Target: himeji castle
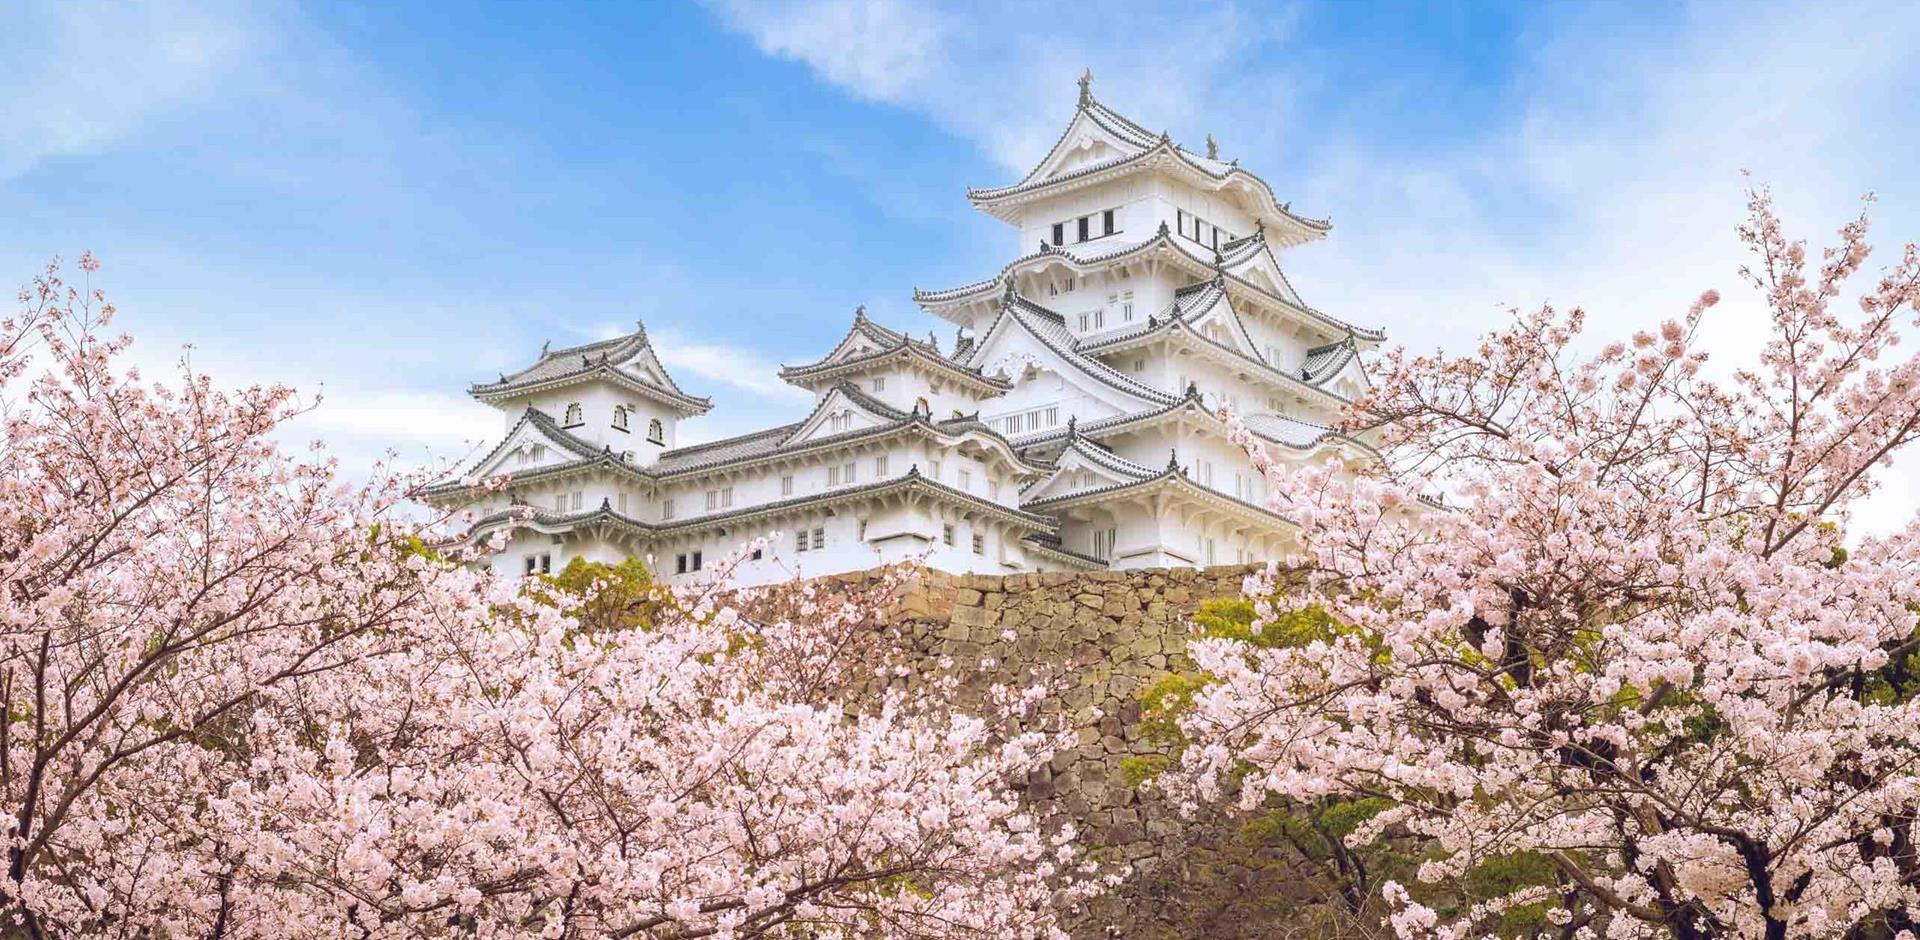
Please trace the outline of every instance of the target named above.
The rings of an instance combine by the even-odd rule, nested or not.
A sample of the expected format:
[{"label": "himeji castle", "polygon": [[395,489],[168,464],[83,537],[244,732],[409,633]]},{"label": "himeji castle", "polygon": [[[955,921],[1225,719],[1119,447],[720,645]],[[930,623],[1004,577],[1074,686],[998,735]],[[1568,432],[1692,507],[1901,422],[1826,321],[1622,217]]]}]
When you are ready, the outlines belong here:
[{"label": "himeji castle", "polygon": [[951,346],[885,327],[857,309],[846,332],[818,361],[783,368],[779,377],[815,396],[804,419],[733,438],[681,446],[679,422],[709,412],[711,401],[684,390],[663,365],[643,327],[621,338],[542,352],[530,366],[469,390],[506,414],[506,436],[457,481],[430,490],[432,501],[471,513],[470,540],[512,532],[491,563],[509,574],[555,571],[575,557],[606,561],[642,556],[667,581],[691,578],[755,537],[779,536],[735,573],[742,583],[845,572],[916,557],[941,570],[982,573],[1205,565],[1263,559],[1285,551],[1291,523],[1267,508],[1264,484],[1217,415],[1223,405],[1290,460],[1366,460],[1366,445],[1330,430],[1343,406],[1367,387],[1358,355],[1384,336],[1314,309],[1293,289],[1278,260],[1283,251],[1327,236],[1329,222],[1296,214],[1261,178],[1220,156],[1210,136],[1199,154],[1114,112],[1092,94],[1086,74],[1072,118],[1050,151],[1018,183],[967,192],[972,205],[1011,226],[1018,257],[990,277],[961,287],[914,292],[918,306],[956,327]]}]

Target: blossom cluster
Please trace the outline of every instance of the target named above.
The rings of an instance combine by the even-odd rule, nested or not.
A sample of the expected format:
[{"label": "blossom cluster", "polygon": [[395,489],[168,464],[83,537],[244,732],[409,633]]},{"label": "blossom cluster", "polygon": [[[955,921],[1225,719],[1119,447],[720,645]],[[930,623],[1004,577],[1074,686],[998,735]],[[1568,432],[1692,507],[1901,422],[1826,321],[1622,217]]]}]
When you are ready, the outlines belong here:
[{"label": "blossom cluster", "polygon": [[793,585],[777,598],[740,595],[716,580],[676,593],[645,617],[622,619],[617,584],[530,591],[434,552],[437,530],[407,506],[421,479],[383,472],[362,486],[340,483],[331,462],[288,458],[271,435],[306,404],[282,387],[221,391],[203,374],[152,384],[115,364],[129,340],[102,335],[113,308],[47,270],[0,328],[0,381],[7,446],[0,454],[0,795],[8,816],[7,873],[0,880],[0,932],[10,936],[313,937],[1062,937],[1061,914],[1105,883],[1074,849],[1072,831],[1023,806],[1016,789],[1058,746],[1058,734],[1021,729],[1029,699],[1014,690],[972,715],[957,709],[943,684],[850,697],[862,674],[892,674],[895,655],[873,636],[890,582],[836,594]]},{"label": "blossom cluster", "polygon": [[1269,475],[1275,510],[1299,525],[1299,550],[1286,569],[1306,587],[1283,591],[1280,567],[1252,580],[1263,622],[1310,604],[1324,608],[1338,628],[1293,644],[1197,641],[1191,653],[1210,681],[1181,720],[1190,743],[1167,787],[1189,803],[1237,796],[1243,804],[1373,797],[1390,806],[1349,837],[1356,845],[1395,834],[1430,846],[1419,882],[1455,885],[1494,860],[1533,859],[1539,877],[1509,894],[1439,911],[1416,885],[1388,884],[1392,929],[1404,936],[1468,937],[1488,931],[1495,915],[1531,904],[1550,929],[1570,937],[1903,936],[1920,916],[1920,741],[1920,526],[1849,542],[1850,512],[1874,486],[1872,471],[1920,435],[1920,358],[1893,355],[1920,297],[1920,253],[1912,245],[1848,305],[1847,287],[1868,259],[1864,214],[1817,263],[1784,235],[1764,190],[1754,190],[1742,234],[1758,260],[1745,274],[1770,311],[1770,338],[1757,365],[1723,374],[1708,368],[1698,329],[1719,296],[1706,294],[1685,314],[1617,343],[1584,347],[1580,312],[1527,314],[1465,356],[1389,354],[1352,427],[1380,447],[1380,460],[1361,467],[1274,463],[1244,431],[1240,437]]}]

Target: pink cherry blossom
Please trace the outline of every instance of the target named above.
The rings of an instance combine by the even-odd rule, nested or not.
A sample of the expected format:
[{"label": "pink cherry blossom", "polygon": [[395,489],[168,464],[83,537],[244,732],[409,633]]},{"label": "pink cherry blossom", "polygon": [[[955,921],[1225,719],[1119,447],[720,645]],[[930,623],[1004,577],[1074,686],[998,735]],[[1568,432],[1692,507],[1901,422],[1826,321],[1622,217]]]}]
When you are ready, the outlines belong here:
[{"label": "pink cherry blossom", "polygon": [[128,340],[100,338],[113,310],[64,284],[52,267],[21,295],[22,312],[0,326],[0,574],[6,589],[0,605],[0,786],[10,837],[0,891],[0,935],[28,937],[312,938],[355,937],[1062,937],[1062,914],[1108,882],[1074,851],[1071,831],[1022,804],[1016,788],[1063,740],[1031,719],[1030,690],[1003,689],[969,713],[955,707],[951,678],[856,694],[905,664],[880,623],[894,580],[834,592],[810,584],[732,593],[721,579],[681,592],[653,623],[612,628],[572,616],[599,592],[525,591],[430,551],[440,532],[406,498],[424,480],[382,473],[365,486],[341,483],[329,463],[287,458],[269,435],[307,404],[282,387],[225,391],[186,368],[176,383],[146,383],[114,366]]},{"label": "pink cherry blossom", "polygon": [[[1514,904],[1541,904],[1567,937],[1909,937],[1920,914],[1920,674],[1920,523],[1881,537],[1848,540],[1848,523],[1874,485],[1872,472],[1920,435],[1920,358],[1891,355],[1920,298],[1920,253],[1912,244],[1866,286],[1861,304],[1842,300],[1868,256],[1864,215],[1810,271],[1804,247],[1784,237],[1765,190],[1754,190],[1742,235],[1757,256],[1747,279],[1764,300],[1772,334],[1756,366],[1711,380],[1694,342],[1716,294],[1703,295],[1683,320],[1659,327],[1665,355],[1629,357],[1622,342],[1580,354],[1581,314],[1542,310],[1487,338],[1473,357],[1391,355],[1351,423],[1382,448],[1373,467],[1266,465],[1277,510],[1300,525],[1299,556],[1249,582],[1263,618],[1317,603],[1340,627],[1321,637],[1263,648],[1223,639],[1197,642],[1191,654],[1211,681],[1181,720],[1190,744],[1164,786],[1188,804],[1236,793],[1244,806],[1334,796],[1386,798],[1393,805],[1351,836],[1362,843],[1396,833],[1430,845],[1422,882],[1456,880],[1491,859],[1527,856],[1545,864],[1539,883],[1445,916],[1421,904],[1418,886],[1386,885],[1392,929],[1403,936],[1477,937]],[[1653,333],[1636,332],[1634,347],[1653,347]]]}]

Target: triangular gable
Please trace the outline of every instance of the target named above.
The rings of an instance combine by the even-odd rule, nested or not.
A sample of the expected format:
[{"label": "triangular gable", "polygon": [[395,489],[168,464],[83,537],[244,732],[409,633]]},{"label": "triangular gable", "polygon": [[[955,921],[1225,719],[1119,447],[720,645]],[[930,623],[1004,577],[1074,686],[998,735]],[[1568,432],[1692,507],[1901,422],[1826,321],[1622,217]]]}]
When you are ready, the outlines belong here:
[{"label": "triangular gable", "polygon": [[839,384],[828,390],[814,410],[781,444],[787,446],[811,440],[898,423],[908,415],[859,392],[846,384]]},{"label": "triangular gable", "polygon": [[1043,318],[1043,314],[1025,311],[1018,305],[1031,303],[1022,299],[1006,307],[971,353],[968,364],[988,376],[1003,376],[1016,382],[1028,367],[1061,375],[1067,381],[1119,413],[1172,404],[1178,398],[1142,384],[1074,349],[1074,342],[1063,326]]},{"label": "triangular gable", "polygon": [[1035,501],[1062,497],[1082,492],[1141,481],[1156,476],[1155,472],[1110,454],[1103,453],[1076,437],[1055,460],[1055,470],[1022,492],[1022,501]]},{"label": "triangular gable", "polygon": [[1246,253],[1242,258],[1229,260],[1228,269],[1234,274],[1268,292],[1276,295],[1297,306],[1306,306],[1285,275],[1272,251],[1264,239],[1260,239],[1258,250]]},{"label": "triangular gable", "polygon": [[[560,429],[544,413],[529,408],[496,448],[478,461],[468,475],[482,480],[503,474],[524,472],[598,455],[598,451],[590,444]],[[520,457],[524,451],[531,459],[523,464]]]},{"label": "triangular gable", "polygon": [[1217,288],[1210,287],[1185,301],[1198,306],[1182,306],[1182,323],[1203,337],[1233,349],[1245,356],[1260,361],[1264,361],[1255,342],[1239,316],[1226,292]]},{"label": "triangular gable", "polygon": [[1152,138],[1141,139],[1143,135],[1125,119],[1109,113],[1103,114],[1107,109],[1089,100],[1077,109],[1071,121],[1051,150],[1016,186],[1023,186],[1050,179],[1091,166],[1108,163],[1140,154],[1154,146]]}]

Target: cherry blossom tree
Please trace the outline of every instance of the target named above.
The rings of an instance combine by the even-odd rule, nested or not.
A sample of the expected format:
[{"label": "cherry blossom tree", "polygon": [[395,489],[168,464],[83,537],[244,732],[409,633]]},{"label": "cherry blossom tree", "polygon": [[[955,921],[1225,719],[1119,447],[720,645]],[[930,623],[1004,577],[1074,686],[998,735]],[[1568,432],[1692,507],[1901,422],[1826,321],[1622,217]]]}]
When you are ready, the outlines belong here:
[{"label": "cherry blossom tree", "polygon": [[894,582],[730,593],[724,580],[667,593],[614,566],[526,590],[432,552],[438,521],[419,519],[406,497],[422,480],[381,472],[367,485],[342,484],[330,460],[284,455],[273,434],[307,405],[282,387],[222,391],[195,371],[155,384],[120,363],[129,340],[103,335],[113,311],[97,293],[68,286],[55,265],[22,294],[22,312],[0,324],[0,580],[6,591],[0,614],[0,786],[9,837],[0,894],[0,936],[281,938],[298,937],[1059,937],[1061,912],[1104,884],[1074,855],[1071,832],[1023,808],[1012,785],[1051,756],[1056,736],[1015,728],[1037,692],[999,688],[974,718],[953,707],[952,680],[934,678],[907,692],[848,693],[904,668],[878,624]]},{"label": "cherry blossom tree", "polygon": [[[1869,256],[1864,213],[1816,260],[1783,233],[1765,190],[1754,190],[1741,235],[1757,259],[1743,274],[1766,303],[1769,337],[1756,365],[1735,371],[1708,367],[1699,327],[1719,298],[1707,293],[1683,316],[1604,347],[1581,344],[1582,314],[1541,310],[1490,336],[1467,356],[1390,354],[1352,421],[1379,439],[1383,460],[1361,473],[1278,464],[1242,435],[1271,478],[1276,508],[1301,526],[1297,569],[1253,579],[1260,602],[1252,639],[1203,638],[1191,650],[1203,677],[1179,721],[1187,743],[1165,785],[1182,799],[1306,805],[1333,797],[1381,807],[1347,838],[1352,846],[1412,836],[1427,843],[1416,880],[1384,886],[1399,935],[1456,937],[1489,932],[1497,919],[1530,909],[1542,929],[1570,937],[1912,937],[1920,914],[1920,633],[1920,526],[1849,541],[1848,525],[1880,468],[1920,433],[1920,358],[1895,354],[1920,294],[1920,252],[1912,245],[1878,276],[1861,275]],[[1441,905],[1436,899],[1492,864],[1532,875],[1470,905]]]}]

